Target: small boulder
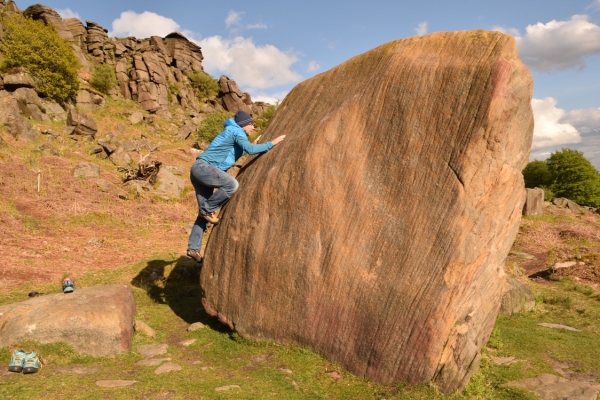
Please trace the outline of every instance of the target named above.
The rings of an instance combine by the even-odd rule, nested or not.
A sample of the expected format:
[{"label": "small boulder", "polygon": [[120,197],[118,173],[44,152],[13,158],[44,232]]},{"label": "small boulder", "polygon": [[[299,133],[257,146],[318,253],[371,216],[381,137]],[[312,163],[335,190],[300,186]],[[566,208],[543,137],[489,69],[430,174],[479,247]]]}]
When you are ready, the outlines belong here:
[{"label": "small boulder", "polygon": [[121,199],[122,199],[126,200],[128,197],[127,193],[123,190],[114,184],[110,182],[103,179],[98,179],[96,182],[99,189],[103,192],[110,193]]},{"label": "small boulder", "polygon": [[73,171],[73,176],[81,178],[100,178],[100,167],[94,164],[86,162],[81,162],[76,165]]},{"label": "small boulder", "polygon": [[9,91],[13,91],[22,88],[35,88],[35,83],[33,79],[29,73],[22,71],[24,72],[18,72],[10,74],[5,74],[3,77],[4,84],[4,88]]},{"label": "small boulder", "polygon": [[73,107],[69,107],[67,119],[67,125],[75,128],[72,132],[73,135],[79,135],[87,137],[93,139],[98,130],[96,122],[90,117],[86,114],[82,112],[78,111]]},{"label": "small boulder", "polygon": [[155,332],[152,328],[142,321],[138,320],[136,320],[134,324],[135,331],[144,333],[147,336],[154,338],[156,337],[156,333]]},{"label": "small boulder", "polygon": [[157,177],[158,183],[156,190],[157,194],[163,195],[172,198],[178,198],[182,195],[184,188],[185,184],[183,180],[175,175],[166,168],[161,168],[158,173]]},{"label": "small boulder", "polygon": [[72,346],[78,353],[99,357],[121,354],[129,352],[133,334],[133,318],[136,306],[131,287],[123,284],[116,284],[86,288],[77,288],[74,292],[67,294],[62,293],[31,298],[23,302],[4,305],[0,306],[0,347],[6,347],[27,340],[36,341],[42,344],[60,342],[64,342]]},{"label": "small boulder", "polygon": [[535,306],[535,298],[531,290],[528,286],[512,276],[507,276],[505,287],[505,291],[501,301],[500,314],[510,314],[519,312],[532,310]]},{"label": "small boulder", "polygon": [[125,151],[123,147],[119,146],[109,157],[112,162],[116,165],[120,167],[127,167],[131,164],[132,160],[131,156]]},{"label": "small boulder", "polygon": [[144,114],[138,111],[134,112],[133,112],[129,118],[129,120],[133,125],[141,123],[144,119]]},{"label": "small boulder", "polygon": [[544,193],[543,189],[537,188],[531,189],[526,187],[525,192],[525,202],[523,208],[523,215],[529,216],[536,215],[543,215],[544,207]]},{"label": "small boulder", "polygon": [[205,325],[199,322],[197,322],[192,324],[187,328],[188,333],[189,332],[193,332],[204,328],[205,326]]}]

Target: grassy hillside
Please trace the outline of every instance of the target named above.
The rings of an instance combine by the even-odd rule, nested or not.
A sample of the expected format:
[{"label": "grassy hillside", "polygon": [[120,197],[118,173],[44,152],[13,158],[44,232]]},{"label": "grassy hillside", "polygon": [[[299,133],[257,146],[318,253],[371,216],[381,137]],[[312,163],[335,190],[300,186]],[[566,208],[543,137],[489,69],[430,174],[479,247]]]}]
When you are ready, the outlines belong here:
[{"label": "grassy hillside", "polygon": [[[41,132],[50,129],[61,134],[56,139],[42,134],[37,142],[16,141],[6,134],[0,152],[0,246],[2,261],[0,272],[0,305],[25,300],[28,292],[59,293],[61,277],[72,273],[79,288],[102,284],[131,283],[137,304],[137,318],[149,324],[157,333],[155,340],[136,332],[132,352],[125,356],[97,359],[78,355],[66,345],[42,345],[31,343],[0,349],[0,358],[7,365],[14,348],[36,349],[46,361],[42,370],[34,375],[13,374],[0,369],[0,396],[8,398],[144,398],[176,399],[183,398],[222,399],[445,399],[534,399],[533,394],[504,385],[509,381],[537,376],[541,373],[561,374],[571,379],[597,381],[600,376],[600,359],[596,350],[600,328],[599,264],[600,260],[600,216],[590,213],[576,215],[556,209],[557,215],[524,219],[514,250],[535,255],[534,260],[512,255],[508,261],[514,270],[523,272],[521,279],[529,282],[538,302],[535,311],[500,317],[489,344],[485,347],[482,366],[464,393],[443,396],[432,386],[378,385],[353,376],[313,352],[296,347],[246,341],[201,311],[197,267],[185,254],[187,239],[186,225],[193,223],[197,205],[186,174],[197,153],[190,148],[194,138],[183,141],[175,137],[178,127],[157,116],[153,124],[130,125],[127,115],[139,106],[128,101],[109,101],[107,106],[89,113],[98,122],[100,137],[111,131],[121,139],[139,139],[142,135],[161,147],[156,156],[165,165],[179,168],[187,185],[181,200],[167,200],[149,195],[136,196],[132,191],[127,201],[99,190],[93,180],[73,176],[72,168],[83,160],[101,167],[101,178],[120,185],[123,175],[111,162],[88,154],[95,144],[62,134],[63,124],[34,124]],[[155,367],[145,367],[134,364],[143,358],[136,349],[139,344],[169,344],[167,356],[183,370],[155,376]],[[557,261],[582,260],[588,264],[549,275],[546,269]],[[107,379],[136,380],[135,385],[122,389],[98,387],[94,382]],[[581,333],[538,326],[542,322],[564,324],[581,329]],[[187,325],[196,322],[207,324],[205,328],[195,332],[186,332]],[[502,357],[513,357],[518,361],[504,366],[496,363]],[[196,339],[188,348],[181,341]],[[235,385],[227,391],[215,389]]]}]

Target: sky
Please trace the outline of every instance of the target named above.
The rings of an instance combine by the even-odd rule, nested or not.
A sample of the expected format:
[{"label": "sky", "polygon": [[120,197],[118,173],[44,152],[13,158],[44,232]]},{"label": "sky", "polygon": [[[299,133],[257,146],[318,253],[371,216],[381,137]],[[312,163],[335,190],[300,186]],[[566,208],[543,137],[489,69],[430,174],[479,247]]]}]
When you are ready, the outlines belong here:
[{"label": "sky", "polygon": [[[204,70],[216,78],[225,75],[237,82],[241,89],[250,93],[254,101],[280,102],[296,84],[389,41],[441,31],[455,31],[477,29],[496,30],[515,36],[520,57],[535,77],[532,105],[535,119],[534,139],[530,159],[544,160],[553,152],[565,148],[580,150],[600,171],[600,0],[429,0],[420,2],[400,0],[380,0],[339,2],[308,0],[288,2],[267,0],[240,1],[196,0],[163,1],[147,0],[142,1],[120,0],[89,1],[73,0],[45,0],[44,4],[56,10],[63,18],[74,17],[95,22],[109,30],[109,36],[146,38],[153,35],[164,36],[177,30],[202,48]],[[17,5],[21,10],[32,4],[16,0]]]}]

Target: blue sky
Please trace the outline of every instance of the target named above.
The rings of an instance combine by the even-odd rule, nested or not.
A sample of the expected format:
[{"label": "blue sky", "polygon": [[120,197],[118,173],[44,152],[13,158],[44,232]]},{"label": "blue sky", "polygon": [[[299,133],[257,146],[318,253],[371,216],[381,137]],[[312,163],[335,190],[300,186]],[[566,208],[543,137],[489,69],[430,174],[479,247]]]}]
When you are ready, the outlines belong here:
[{"label": "blue sky", "polygon": [[[109,30],[109,35],[118,37],[133,36],[140,38],[180,31],[203,48],[205,70],[216,77],[224,74],[235,80],[242,89],[251,93],[254,100],[279,101],[298,83],[343,62],[351,57],[393,40],[440,31],[479,29],[499,30],[513,35],[517,40],[520,57],[533,73],[535,82],[533,106],[536,123],[531,159],[544,159],[553,151],[565,147],[580,150],[600,170],[600,0],[430,0],[425,2],[380,0],[339,2],[310,0],[290,2],[260,0],[248,1],[153,1],[106,0],[99,2],[75,0],[46,0],[44,4],[57,10],[64,18],[73,16],[98,23]],[[18,7],[23,9],[32,4],[16,0]]]}]

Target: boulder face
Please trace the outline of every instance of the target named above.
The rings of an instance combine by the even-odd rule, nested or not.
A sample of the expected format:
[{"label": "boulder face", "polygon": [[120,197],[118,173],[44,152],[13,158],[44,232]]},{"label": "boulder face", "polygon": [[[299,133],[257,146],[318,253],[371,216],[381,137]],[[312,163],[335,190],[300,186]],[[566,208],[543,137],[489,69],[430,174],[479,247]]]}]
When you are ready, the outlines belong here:
[{"label": "boulder face", "polygon": [[286,97],[266,130],[263,141],[286,133],[286,139],[267,154],[249,159],[238,175],[240,188],[220,214],[221,220],[209,238],[200,281],[204,308],[245,337],[308,346],[357,374],[381,383],[404,382],[414,384],[433,380],[444,393],[463,388],[479,364],[481,347],[487,342],[499,310],[505,282],[503,264],[516,235],[524,202],[522,169],[528,160],[533,135],[532,76],[519,59],[514,38],[497,32],[467,31],[438,33],[387,43],[299,84]]},{"label": "boulder face", "polygon": [[136,308],[131,286],[119,284],[80,289],[76,288],[70,295],[62,293],[37,297],[18,303],[9,304],[0,306],[0,347],[12,346],[26,340],[31,340],[43,343],[64,342],[72,346],[78,353],[99,357],[110,356],[130,352],[133,334],[133,319]]}]

